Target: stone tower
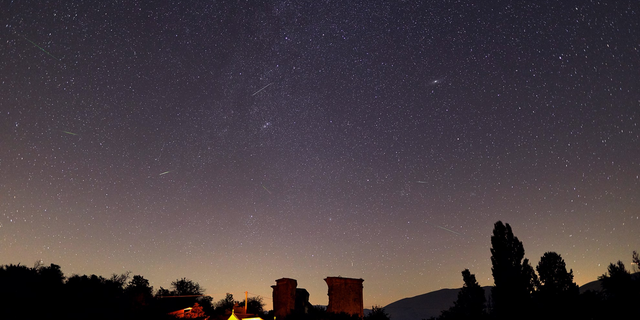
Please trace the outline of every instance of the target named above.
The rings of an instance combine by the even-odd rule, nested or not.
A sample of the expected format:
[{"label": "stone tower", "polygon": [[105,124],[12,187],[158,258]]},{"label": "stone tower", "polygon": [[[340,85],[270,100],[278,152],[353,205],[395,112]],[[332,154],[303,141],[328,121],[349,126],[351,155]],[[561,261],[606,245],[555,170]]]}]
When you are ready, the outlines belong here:
[{"label": "stone tower", "polygon": [[336,277],[328,277],[324,279],[328,286],[328,290],[329,302],[327,308],[327,312],[334,313],[345,313],[351,315],[357,315],[360,317],[364,317],[363,306],[363,279],[359,279]]},{"label": "stone tower", "polygon": [[273,309],[276,319],[285,319],[289,315],[295,310],[296,296],[297,281],[295,279],[285,278],[280,279],[276,280],[276,285],[272,286],[273,290]]}]

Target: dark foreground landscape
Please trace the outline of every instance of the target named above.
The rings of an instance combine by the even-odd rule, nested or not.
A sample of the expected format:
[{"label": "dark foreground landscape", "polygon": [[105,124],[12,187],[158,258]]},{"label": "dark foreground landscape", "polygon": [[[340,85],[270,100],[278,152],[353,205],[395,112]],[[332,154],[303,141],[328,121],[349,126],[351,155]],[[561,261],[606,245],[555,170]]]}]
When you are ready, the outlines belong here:
[{"label": "dark foreground landscape", "polygon": [[[444,289],[397,301],[384,307],[376,306],[364,313],[367,320],[458,319],[603,319],[619,318],[634,312],[640,290],[640,273],[631,273],[622,262],[612,263],[600,278],[579,288],[573,281],[573,270],[567,271],[564,260],[555,252],[546,252],[534,269],[524,257],[524,246],[513,234],[510,225],[497,221],[491,238],[492,268],[495,286],[481,287],[468,269],[462,271],[464,286],[459,289]],[[38,261],[33,267],[12,264],[0,266],[0,306],[4,319],[45,319],[49,318],[74,319],[171,319],[177,318],[235,320],[250,318],[275,319],[273,311],[266,311],[262,296],[253,297],[237,302],[230,293],[216,303],[197,282],[184,278],[172,282],[170,289],[160,288],[155,290],[142,275],[114,274],[107,278],[96,275],[77,275],[65,276],[60,266],[55,264],[45,265]],[[285,319],[307,319],[316,320],[339,319],[359,319],[358,315],[328,313],[325,307],[308,305],[302,311],[289,314]],[[632,255],[632,264],[635,272],[640,260],[635,250]]]}]

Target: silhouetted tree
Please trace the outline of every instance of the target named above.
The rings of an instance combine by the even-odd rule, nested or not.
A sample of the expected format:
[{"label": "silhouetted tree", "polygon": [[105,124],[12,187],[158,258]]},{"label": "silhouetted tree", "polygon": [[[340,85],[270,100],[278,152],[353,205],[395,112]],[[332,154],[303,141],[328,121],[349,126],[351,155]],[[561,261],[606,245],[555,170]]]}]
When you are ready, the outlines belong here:
[{"label": "silhouetted tree", "polygon": [[[265,304],[263,302],[263,298],[259,296],[255,296],[257,297],[248,297],[247,313],[251,314],[262,315],[264,314],[264,308]],[[239,303],[239,307],[244,307],[245,303],[244,299],[243,301]]]},{"label": "silhouetted tree", "polygon": [[15,319],[38,318],[43,318],[51,314],[57,314],[62,313],[64,300],[64,283],[65,277],[58,265],[52,264],[45,266],[41,261],[37,261],[32,268],[22,265],[6,265],[0,266],[0,306],[2,306],[0,314],[0,318]]},{"label": "silhouetted tree", "polygon": [[213,313],[212,298],[204,295],[205,289],[201,287],[198,283],[186,278],[182,278],[172,282],[171,285],[172,290],[169,290],[162,287],[157,291],[156,296],[157,298],[170,297],[174,297],[171,302],[161,302],[165,305],[172,305],[178,308],[183,308],[194,305],[196,302],[203,309],[205,313],[211,314]]},{"label": "silhouetted tree", "polygon": [[41,287],[40,278],[36,269],[27,267],[21,264],[16,265],[11,264],[0,267],[0,305],[3,306],[0,317],[20,319],[30,314],[34,315],[35,317],[44,315],[39,311],[32,307],[40,297]]},{"label": "silhouetted tree", "polygon": [[632,256],[632,263],[633,267],[632,267],[634,272],[639,272],[640,270],[640,255],[635,251],[633,251]]},{"label": "silhouetted tree", "polygon": [[128,284],[125,289],[125,293],[129,302],[129,306],[133,312],[139,312],[141,313],[148,309],[152,302],[153,298],[153,287],[149,285],[149,281],[140,275],[134,275],[130,282]]},{"label": "silhouetted tree", "polygon": [[42,280],[47,286],[51,286],[58,287],[64,285],[65,277],[59,265],[54,264],[50,264],[47,268],[46,266],[41,266],[37,268],[37,272],[40,276]]},{"label": "silhouetted tree", "polygon": [[175,281],[171,283],[171,287],[177,296],[198,295],[202,295],[204,291],[197,282],[192,282],[194,281],[184,278]]},{"label": "silhouetted tree", "polygon": [[46,310],[46,314],[54,314],[61,313],[64,296],[62,294],[64,290],[65,279],[66,279],[59,265],[51,264],[48,266],[40,265],[35,267],[39,278],[39,285],[36,294],[41,297],[48,297],[44,299],[38,298],[37,304],[39,310]]},{"label": "silhouetted tree", "polygon": [[526,291],[528,292],[529,296],[538,290],[540,286],[540,282],[538,277],[532,265],[530,264],[529,259],[525,258],[522,263],[522,270],[523,282],[526,286]]},{"label": "silhouetted tree", "polygon": [[608,266],[608,272],[599,277],[608,309],[610,312],[610,316],[619,317],[632,314],[634,308],[631,308],[637,304],[637,296],[634,296],[634,287],[637,287],[637,283],[626,269],[622,261],[618,261],[616,264],[612,263]]},{"label": "silhouetted tree", "polygon": [[161,286],[157,291],[155,295],[156,298],[160,298],[164,297],[173,296],[175,295],[175,293]]},{"label": "silhouetted tree", "polygon": [[525,315],[529,314],[530,293],[535,289],[536,280],[534,271],[526,259],[523,264],[524,252],[524,248],[521,241],[515,237],[509,224],[504,225],[501,221],[495,223],[491,242],[492,246],[491,251],[492,272],[494,279],[494,286],[492,289],[493,310],[496,317],[500,319],[506,319],[521,318]]},{"label": "silhouetted tree", "polygon": [[622,261],[618,261],[616,264],[612,263],[608,266],[608,272],[599,277],[602,282],[602,288],[608,300],[622,300],[632,296],[632,281],[631,274],[626,269]]},{"label": "silhouetted tree", "polygon": [[540,284],[539,289],[540,293],[549,295],[555,297],[559,297],[565,293],[576,294],[578,293],[578,286],[573,281],[573,271],[571,270],[567,273],[566,265],[560,254],[553,252],[545,252],[536,268],[539,276]]},{"label": "silhouetted tree", "polygon": [[567,272],[565,263],[561,256],[554,252],[546,252],[542,257],[536,268],[539,275],[540,282],[539,291],[537,295],[539,308],[536,308],[539,312],[541,316],[547,319],[563,319],[569,317],[571,311],[575,308],[579,292],[579,288],[573,281],[573,275],[572,270]]},{"label": "silhouetted tree", "polygon": [[458,295],[457,299],[454,304],[450,309],[443,311],[441,315],[438,319],[446,320],[461,319],[481,319],[486,318],[485,306],[486,300],[484,289],[476,282],[475,275],[471,274],[469,270],[465,268],[462,273],[464,284]]},{"label": "silhouetted tree", "polygon": [[235,301],[232,294],[228,293],[227,293],[224,299],[219,300],[215,305],[215,312],[218,314],[224,314],[232,311],[234,306],[239,301]]},{"label": "silhouetted tree", "polygon": [[366,315],[363,319],[366,320],[390,320],[390,316],[386,313],[384,308],[380,306],[372,306],[370,313]]},{"label": "silhouetted tree", "polygon": [[124,297],[124,283],[128,277],[128,273],[121,275],[114,275],[109,280],[97,275],[85,276],[73,275],[67,280],[66,285],[67,309],[74,311],[64,316],[74,319],[85,319],[89,318],[100,319],[111,319],[119,317],[126,313],[126,300]]},{"label": "silhouetted tree", "polygon": [[206,295],[204,295],[199,298],[198,297],[198,302],[202,307],[204,311],[207,315],[213,315],[215,312],[215,308],[213,302],[213,297]]}]

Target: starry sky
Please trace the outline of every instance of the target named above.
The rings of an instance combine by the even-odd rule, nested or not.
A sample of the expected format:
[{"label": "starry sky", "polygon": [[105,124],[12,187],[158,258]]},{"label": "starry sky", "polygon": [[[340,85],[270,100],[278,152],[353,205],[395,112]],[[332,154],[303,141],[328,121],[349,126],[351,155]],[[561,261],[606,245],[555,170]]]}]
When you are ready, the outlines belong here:
[{"label": "starry sky", "polygon": [[525,254],[535,266],[545,251],[560,252],[580,285],[598,278],[610,262],[621,260],[630,267],[631,252],[640,248],[640,1],[413,1],[292,1],[236,1],[1,1],[0,30],[0,264],[58,263],[65,274],[142,274],[157,289],[183,277],[199,282],[216,301],[229,292],[242,301],[244,290],[263,297],[271,309],[271,286],[281,277],[298,279],[298,286],[309,290],[312,304],[327,304],[326,276],[363,278],[365,308],[440,289],[462,286],[461,271],[468,267],[482,285],[491,285],[490,238],[495,221],[508,222],[525,246]]}]

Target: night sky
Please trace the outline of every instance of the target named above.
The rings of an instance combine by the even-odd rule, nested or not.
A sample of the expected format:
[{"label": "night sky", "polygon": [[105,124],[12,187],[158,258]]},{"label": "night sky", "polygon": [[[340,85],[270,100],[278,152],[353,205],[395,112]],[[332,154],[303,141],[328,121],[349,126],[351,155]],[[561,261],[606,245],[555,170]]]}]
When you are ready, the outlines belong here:
[{"label": "night sky", "polygon": [[579,285],[597,279],[611,262],[622,260],[630,268],[631,252],[640,248],[640,2],[636,1],[239,1],[1,1],[0,6],[0,264],[58,263],[66,275],[131,273],[145,276],[157,290],[184,276],[201,284],[216,302],[229,292],[242,301],[244,291],[263,296],[270,310],[272,286],[279,277],[293,278],[310,292],[312,304],[327,304],[326,276],[363,278],[365,308],[443,288],[462,287],[461,271],[468,267],[482,285],[491,285],[490,238],[495,221],[509,223],[524,245],[526,257],[535,265],[546,250],[561,253]]}]

